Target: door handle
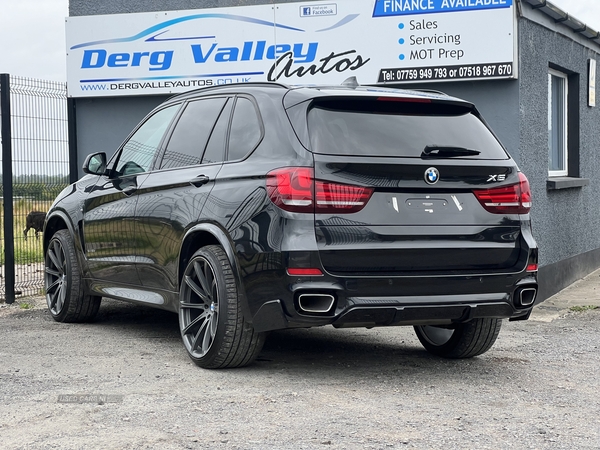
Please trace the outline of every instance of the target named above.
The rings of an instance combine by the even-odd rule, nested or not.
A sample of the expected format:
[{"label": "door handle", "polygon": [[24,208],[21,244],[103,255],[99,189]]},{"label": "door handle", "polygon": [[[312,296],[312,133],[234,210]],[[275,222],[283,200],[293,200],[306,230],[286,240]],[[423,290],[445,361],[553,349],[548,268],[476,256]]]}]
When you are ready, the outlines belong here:
[{"label": "door handle", "polygon": [[196,187],[199,187],[209,182],[210,180],[208,176],[204,175],[200,175],[190,180],[190,183]]}]

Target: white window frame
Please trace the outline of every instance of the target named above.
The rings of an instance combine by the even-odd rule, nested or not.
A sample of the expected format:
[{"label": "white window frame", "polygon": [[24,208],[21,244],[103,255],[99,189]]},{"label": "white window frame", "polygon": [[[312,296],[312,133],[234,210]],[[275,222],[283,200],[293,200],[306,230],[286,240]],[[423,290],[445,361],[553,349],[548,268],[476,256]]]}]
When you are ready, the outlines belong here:
[{"label": "white window frame", "polygon": [[[548,144],[549,148],[548,159],[548,173],[550,177],[568,176],[568,90],[568,75],[557,70],[549,69],[548,76]],[[551,168],[552,146],[553,143],[552,138],[553,110],[552,105],[553,77],[561,79],[564,86],[562,104],[564,109],[562,112],[562,119],[559,124],[562,128],[562,138],[561,140],[563,157],[564,167],[558,171]]]}]

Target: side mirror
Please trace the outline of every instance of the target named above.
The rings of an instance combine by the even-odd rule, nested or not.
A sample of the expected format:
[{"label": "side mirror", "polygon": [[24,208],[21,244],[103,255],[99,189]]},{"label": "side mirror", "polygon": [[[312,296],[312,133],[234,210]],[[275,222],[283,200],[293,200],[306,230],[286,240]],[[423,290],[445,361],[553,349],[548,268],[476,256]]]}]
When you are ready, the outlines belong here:
[{"label": "side mirror", "polygon": [[103,175],[106,170],[106,164],[107,162],[105,153],[104,152],[92,154],[87,156],[82,168],[84,173],[96,175]]}]

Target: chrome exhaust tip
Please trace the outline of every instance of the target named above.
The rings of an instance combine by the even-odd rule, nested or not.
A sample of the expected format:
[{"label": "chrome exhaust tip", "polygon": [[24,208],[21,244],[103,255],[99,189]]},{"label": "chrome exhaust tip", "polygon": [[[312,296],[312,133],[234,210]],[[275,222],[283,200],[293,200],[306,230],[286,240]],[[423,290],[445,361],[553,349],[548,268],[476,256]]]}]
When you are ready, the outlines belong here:
[{"label": "chrome exhaust tip", "polygon": [[308,293],[306,294],[300,294],[298,298],[298,304],[299,308],[302,312],[311,313],[328,313],[333,308],[335,301],[334,296],[329,294]]},{"label": "chrome exhaust tip", "polygon": [[535,301],[537,293],[537,288],[525,288],[519,291],[518,298],[518,306],[527,307],[533,305]]}]

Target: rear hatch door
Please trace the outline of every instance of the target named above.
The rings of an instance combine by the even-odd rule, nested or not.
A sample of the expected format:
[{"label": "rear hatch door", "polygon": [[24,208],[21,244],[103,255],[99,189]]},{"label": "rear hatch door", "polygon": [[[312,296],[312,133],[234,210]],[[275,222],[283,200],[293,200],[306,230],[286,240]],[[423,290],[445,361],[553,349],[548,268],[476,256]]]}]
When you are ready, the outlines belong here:
[{"label": "rear hatch door", "polygon": [[[326,271],[334,274],[375,275],[483,273],[512,270],[518,265],[521,249],[521,217],[517,214],[490,212],[484,208],[474,192],[520,183],[516,165],[470,104],[450,101],[378,97],[374,98],[330,98],[314,101],[308,113],[308,126],[311,149],[314,153],[317,190],[315,228],[321,260]],[[347,190],[346,186],[366,187],[371,194],[364,207],[336,208],[336,195]],[[341,202],[353,203],[346,195]]]}]

